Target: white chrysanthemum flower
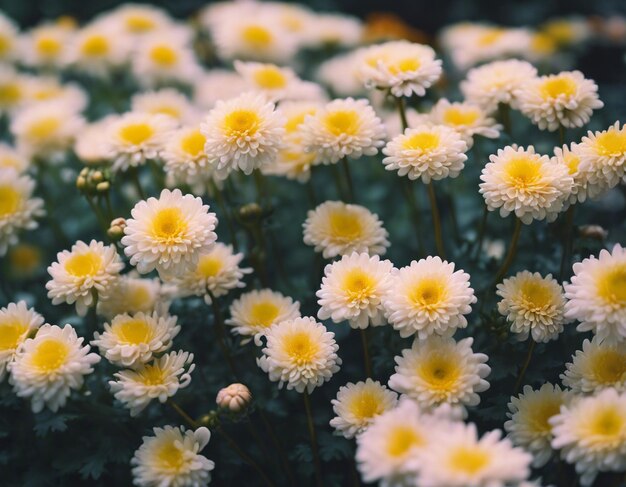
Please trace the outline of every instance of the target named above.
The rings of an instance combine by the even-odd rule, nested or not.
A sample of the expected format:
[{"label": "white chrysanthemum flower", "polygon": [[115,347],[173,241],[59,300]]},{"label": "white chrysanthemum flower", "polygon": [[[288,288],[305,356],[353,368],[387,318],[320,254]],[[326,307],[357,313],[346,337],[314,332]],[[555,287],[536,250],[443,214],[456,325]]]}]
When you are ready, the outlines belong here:
[{"label": "white chrysanthemum flower", "polygon": [[316,154],[307,152],[301,144],[291,142],[287,142],[279,151],[275,160],[265,167],[261,169],[262,173],[266,175],[282,176],[288,179],[295,180],[301,183],[305,183],[310,180],[311,174],[311,167],[315,164]]},{"label": "white chrysanthemum flower", "polygon": [[241,268],[239,265],[244,257],[243,253],[234,253],[231,245],[227,245],[217,242],[209,252],[200,256],[195,268],[175,278],[173,282],[182,295],[190,295],[203,296],[206,303],[211,304],[211,296],[216,298],[224,295],[233,289],[246,287],[242,280],[244,275],[252,272],[252,268]]},{"label": "white chrysanthemum flower", "polygon": [[326,201],[308,212],[306,220],[303,225],[304,231],[304,243],[314,247],[315,252],[321,252],[324,258],[331,259],[339,255],[347,255],[354,252],[383,255],[390,244],[387,239],[388,235],[377,215],[372,213],[366,208],[360,205],[348,204],[338,201]]},{"label": "white chrysanthemum flower", "polygon": [[401,40],[387,42],[369,47],[362,54],[359,75],[367,88],[388,89],[395,97],[410,96],[414,93],[418,96],[424,96],[427,89],[438,80],[442,72],[442,61],[435,58],[435,51],[429,46]]},{"label": "white chrysanthemum flower", "polygon": [[[402,121],[397,111],[393,111],[384,117],[384,122],[389,139],[389,141],[404,133]],[[433,123],[429,114],[425,113],[418,113],[415,109],[408,107],[405,112],[408,127],[412,128],[423,125],[432,125]]]},{"label": "white chrysanthemum flower", "polygon": [[165,354],[145,364],[138,364],[132,369],[126,369],[114,374],[115,380],[109,381],[110,388],[116,399],[123,403],[125,407],[129,408],[131,416],[137,416],[152,400],[157,399],[162,403],[166,402],[168,398],[174,396],[179,390],[188,386],[191,381],[191,374],[195,367],[193,363],[193,355],[187,352],[179,351]]},{"label": "white chrysanthemum flower", "polygon": [[333,374],[339,371],[342,360],[337,356],[338,346],[334,338],[334,333],[328,331],[326,327],[311,317],[300,317],[275,323],[265,332],[266,346],[262,350],[262,357],[257,359],[257,363],[262,370],[268,373],[270,380],[274,382],[278,381],[280,389],[286,384],[287,389],[294,389],[299,392],[311,393],[315,387],[320,386],[331,378]]},{"label": "white chrysanthemum flower", "polygon": [[554,163],[564,165],[573,179],[573,183],[566,206],[580,202],[584,202],[587,198],[588,194],[598,194],[600,191],[597,186],[589,183],[589,174],[581,168],[581,144],[573,143],[554,148],[554,155],[552,159]]},{"label": "white chrysanthemum flower", "polygon": [[626,468],[626,394],[619,394],[615,389],[609,388],[592,397],[577,398],[568,405],[561,408],[561,412],[550,420],[553,432],[552,448],[561,450],[561,456],[569,463],[574,463],[582,486],[587,487],[592,485],[598,472],[610,471],[621,472]]},{"label": "white chrysanthemum flower", "polygon": [[73,327],[68,324],[62,328],[46,324],[39,328],[35,337],[26,339],[18,348],[13,361],[9,364],[10,381],[17,395],[30,398],[33,412],[38,413],[45,407],[54,412],[64,406],[72,390],[80,389],[83,384],[84,376],[93,372],[93,365],[100,361],[100,356],[95,353],[89,353],[90,349],[89,345],[83,346],[83,338],[78,337]]},{"label": "white chrysanthemum flower", "polygon": [[73,36],[66,52],[64,61],[78,71],[83,71],[96,76],[108,76],[113,70],[122,66],[128,59],[131,48],[131,41],[128,36],[118,30],[112,31],[109,24],[104,22],[97,22],[80,30]]},{"label": "white chrysanthemum flower", "polygon": [[514,447],[508,439],[502,439],[500,430],[489,431],[479,438],[475,423],[465,424],[457,422],[431,440],[429,448],[421,449],[418,456],[419,472],[417,483],[420,487],[504,487],[512,485],[517,486],[529,476],[532,457],[521,449]]},{"label": "white chrysanthemum flower", "polygon": [[511,331],[517,334],[517,340],[526,340],[531,335],[533,340],[537,342],[546,342],[556,339],[563,330],[563,324],[570,322],[564,317],[565,307],[565,298],[562,286],[549,274],[544,278],[538,273],[531,273],[527,271],[522,271],[498,284],[496,294],[502,298],[498,303],[498,310],[511,324]]},{"label": "white chrysanthemum flower", "polygon": [[433,334],[452,337],[457,328],[465,328],[467,324],[466,314],[471,313],[471,305],[477,301],[469,282],[470,276],[462,270],[454,270],[456,264],[443,261],[438,257],[429,256],[400,269],[393,276],[393,285],[383,301],[389,323],[404,337],[416,334],[422,340]]},{"label": "white chrysanthemum flower", "polygon": [[544,76],[531,80],[518,88],[515,94],[520,111],[525,115],[542,130],[554,131],[561,127],[572,128],[581,127],[589,122],[592,112],[604,106],[603,102],[599,100],[597,92],[598,88],[594,81],[585,78],[580,71],[565,71],[558,74]]},{"label": "white chrysanthemum flower", "polygon": [[112,161],[112,168],[116,171],[125,171],[132,167],[136,167],[143,164],[148,160],[157,159],[164,143],[178,124],[173,118],[165,115],[136,112],[128,112],[111,121],[107,128],[107,146],[108,156]]},{"label": "white chrysanthemum flower", "polygon": [[0,170],[7,169],[12,169],[18,173],[25,173],[29,168],[31,161],[23,154],[13,147],[0,141]]},{"label": "white chrysanthemum flower", "polygon": [[[231,304],[229,312],[231,316],[224,322],[228,325],[233,327],[232,332],[245,337],[252,337],[258,334],[264,335],[273,324],[295,319],[301,316],[300,311],[300,303],[291,298],[269,289],[251,291],[242,295]],[[250,338],[241,342],[246,343]]]},{"label": "white chrysanthemum flower", "polygon": [[124,265],[113,245],[106,246],[101,242],[93,240],[88,244],[82,241],[76,242],[69,251],[65,250],[57,254],[57,261],[52,263],[48,268],[51,279],[45,284],[48,291],[48,298],[52,299],[52,304],[57,305],[61,303],[75,304],[77,312],[80,316],[85,316],[88,309],[100,295],[106,296],[110,288],[114,286]]},{"label": "white chrysanthemum flower", "polygon": [[167,426],[163,428],[153,427],[154,436],[143,436],[142,444],[131,459],[133,478],[133,484],[140,487],[181,487],[186,486],[203,487],[209,485],[211,478],[211,472],[215,466],[214,462],[208,459],[200,453],[208,443],[210,438],[210,431],[203,426],[194,431]]},{"label": "white chrysanthemum flower", "polygon": [[489,359],[485,354],[472,352],[473,338],[466,338],[457,342],[451,338],[433,336],[425,340],[415,339],[411,349],[402,350],[402,355],[395,357],[396,365],[394,374],[389,379],[389,387],[413,399],[425,410],[431,410],[443,404],[464,410],[465,406],[477,406],[480,401],[479,393],[489,389],[489,384],[485,379],[492,369],[484,363]]},{"label": "white chrysanthemum flower", "polygon": [[0,61],[5,62],[14,60],[15,58],[19,56],[19,33],[18,28],[15,24],[12,19],[1,13],[0,18]]},{"label": "white chrysanthemum flower", "polygon": [[302,128],[303,142],[306,150],[317,154],[317,161],[325,164],[334,163],[345,157],[357,159],[365,155],[370,156],[377,154],[380,147],[384,145],[385,129],[382,123],[367,100],[347,98],[334,100],[319,110],[316,114],[307,116]]},{"label": "white chrysanthemum flower", "polygon": [[83,126],[84,120],[72,107],[56,100],[44,103],[38,103],[21,110],[13,119],[10,126],[10,130],[16,141],[16,147],[30,157],[40,157],[48,159],[56,159],[61,157],[73,144],[76,134]]},{"label": "white chrysanthemum flower", "polygon": [[101,354],[111,363],[124,367],[130,367],[147,362],[157,355],[171,348],[173,338],[179,333],[180,329],[175,316],[159,315],[157,313],[147,314],[140,312],[132,315],[128,314],[117,315],[110,323],[104,323],[104,333],[95,333],[91,345],[99,348]]},{"label": "white chrysanthemum flower", "polygon": [[97,312],[108,319],[112,319],[116,316],[124,313],[133,314],[141,312],[148,314],[155,312],[159,314],[166,314],[170,303],[164,286],[162,286],[159,279],[141,278],[137,277],[136,273],[131,273],[120,276],[114,285],[109,287],[106,295],[99,299],[97,307]]},{"label": "white chrysanthemum flower", "polygon": [[559,413],[562,405],[568,400],[568,393],[549,383],[544,383],[540,389],[534,390],[528,384],[523,388],[523,392],[518,397],[512,397],[508,405],[509,411],[507,415],[509,419],[504,424],[507,435],[514,445],[524,449],[533,455],[533,466],[539,468],[545,465],[550,459],[553,453],[551,442],[553,437],[551,424],[548,420]]},{"label": "white chrysanthemum flower", "polygon": [[336,433],[350,439],[364,432],[376,417],[394,408],[398,401],[397,394],[378,382],[369,379],[355,383],[349,383],[339,389],[336,398],[332,400],[333,410],[336,415],[330,422],[330,426],[334,428]]},{"label": "white chrysanthemum flower", "polygon": [[381,260],[379,256],[353,252],[352,254],[344,255],[340,260],[327,265],[324,270],[325,275],[322,280],[321,288],[316,292],[319,307],[318,318],[322,320],[330,319],[337,324],[347,320],[351,327],[357,329],[364,329],[370,326],[379,326],[384,324],[384,313],[382,300],[389,290],[392,283],[391,274],[394,268],[392,263],[388,260]]},{"label": "white chrysanthemum flower", "polygon": [[291,68],[281,67],[274,64],[251,62],[247,62],[235,61],[234,66],[237,73],[239,73],[246,82],[248,90],[262,93],[271,101],[275,102],[287,99],[302,99],[301,95],[306,93],[304,84]]},{"label": "white chrysanthemum flower", "polygon": [[364,482],[380,482],[381,487],[415,487],[418,467],[416,460],[418,452],[431,447],[431,442],[441,428],[445,428],[441,421],[432,416],[423,414],[414,402],[406,398],[401,400],[397,406],[375,417],[367,429],[357,437],[357,449],[355,457],[358,469]]},{"label": "white chrysanthemum flower", "polygon": [[316,14],[311,27],[311,34],[308,43],[314,46],[323,47],[351,47],[357,45],[362,41],[364,28],[362,21],[354,17],[335,13]]},{"label": "white chrysanthemum flower", "polygon": [[213,108],[218,101],[231,99],[240,95],[248,90],[248,84],[238,73],[221,69],[214,69],[207,72],[195,80],[193,94],[193,99],[195,103],[204,109],[209,110]]},{"label": "white chrysanthemum flower", "polygon": [[13,360],[16,351],[22,343],[40,327],[44,322],[44,318],[32,308],[28,308],[26,302],[20,301],[16,303],[9,303],[6,307],[0,308],[0,381],[3,381],[7,367]]},{"label": "white chrysanthemum flower", "polygon": [[173,88],[165,88],[163,89],[140,93],[133,95],[131,99],[131,110],[134,112],[151,114],[156,115],[160,114],[169,116],[176,120],[179,124],[194,123],[200,122],[200,116],[199,112],[185,95],[178,90]]},{"label": "white chrysanthemum flower", "polygon": [[445,125],[438,125],[424,124],[407,130],[390,141],[382,151],[387,156],[382,160],[386,170],[397,171],[399,176],[406,176],[412,180],[421,179],[424,183],[428,183],[432,180],[439,180],[447,177],[456,178],[463,168],[467,157],[465,153],[468,149],[467,143],[458,131]]},{"label": "white chrysanthemum flower", "polygon": [[617,122],[606,130],[592,133],[590,130],[578,147],[580,159],[580,170],[586,173],[589,184],[589,197],[597,197],[607,190],[616,186],[624,176],[626,172],[626,126],[620,127],[620,122]]},{"label": "white chrysanthemum flower", "polygon": [[24,105],[28,107],[39,105],[45,102],[55,102],[68,112],[72,111],[77,113],[82,111],[87,107],[89,100],[87,92],[79,85],[75,83],[62,83],[59,78],[51,76],[29,76],[24,79],[24,90],[25,96]]},{"label": "white chrysanthemum flower", "polygon": [[18,72],[12,67],[8,65],[4,65],[0,64],[0,114],[13,112],[17,109],[22,107],[27,100],[27,90],[25,85],[28,78]]},{"label": "white chrysanthemum flower", "polygon": [[209,205],[203,205],[202,199],[189,194],[183,195],[179,189],[171,190],[163,189],[158,199],[153,197],[138,202],[131,211],[132,218],[128,219],[121,242],[125,247],[125,253],[130,259],[130,264],[136,266],[140,273],[144,274],[156,269],[159,273],[179,275],[194,269],[201,255],[210,251],[217,239],[214,229],[217,225],[217,216],[209,210]]},{"label": "white chrysanthemum flower", "polygon": [[211,158],[216,160],[217,171],[227,173],[234,169],[239,169],[247,175],[251,174],[253,170],[269,164],[276,156],[283,143],[282,139],[284,135],[284,121],[280,112],[276,111],[273,103],[267,101],[261,93],[248,92],[227,101],[218,101],[215,108],[211,110],[201,125],[201,130],[206,138],[205,151]]},{"label": "white chrysanthemum flower", "polygon": [[566,317],[580,321],[577,330],[582,332],[587,331],[593,331],[599,341],[620,342],[626,340],[626,250],[616,243],[611,252],[605,249],[601,250],[598,258],[592,256],[574,264],[573,269],[574,275],[571,279],[571,283],[565,283],[565,295],[568,300],[565,306]]},{"label": "white chrysanthemum flower", "polygon": [[18,240],[18,233],[24,230],[31,230],[37,228],[38,224],[35,219],[44,215],[43,207],[45,202],[41,199],[32,197],[35,187],[33,179],[26,175],[20,175],[13,169],[0,168],[0,257],[5,255],[9,246],[16,244]]},{"label": "white chrysanthemum flower", "polygon": [[75,154],[82,163],[88,165],[109,165],[110,160],[109,141],[108,132],[110,123],[119,117],[116,115],[112,114],[94,122],[85,124],[76,136],[73,148]]},{"label": "white chrysanthemum flower", "polygon": [[490,211],[498,210],[503,218],[513,212],[524,224],[529,224],[534,220],[554,221],[569,197],[574,180],[566,167],[558,164],[553,164],[548,156],[535,153],[534,146],[523,147],[507,146],[503,149],[499,149],[496,154],[490,155],[490,162],[482,169],[480,190]]},{"label": "white chrysanthemum flower", "polygon": [[139,83],[144,86],[153,86],[172,82],[188,84],[192,83],[201,70],[193,50],[189,44],[187,36],[178,35],[178,31],[167,29],[151,34],[141,39],[132,56],[131,65],[133,74]]},{"label": "white chrysanthemum flower", "polygon": [[513,59],[501,61],[495,61],[470,70],[465,80],[461,82],[460,87],[465,99],[469,102],[481,106],[489,113],[494,112],[500,103],[512,106],[513,108],[517,107],[517,100],[515,94],[517,90],[537,77],[537,70],[529,62]]},{"label": "white chrysanthemum flower", "polygon": [[493,118],[489,117],[487,112],[479,105],[468,102],[449,102],[446,98],[441,98],[433,107],[430,112],[429,116],[432,122],[436,124],[440,124],[448,126],[459,132],[468,145],[468,149],[472,147],[474,137],[478,135],[487,138],[499,138],[501,127]]},{"label": "white chrysanthemum flower", "polygon": [[29,66],[40,68],[58,68],[62,66],[73,32],[65,26],[58,23],[44,23],[32,29],[25,34],[22,39],[22,45],[20,51],[20,61]]},{"label": "white chrysanthemum flower", "polygon": [[358,49],[337,55],[323,62],[318,67],[314,78],[330,88],[331,92],[337,96],[344,97],[366,95],[366,90],[359,76],[362,50]]},{"label": "white chrysanthemum flower", "polygon": [[560,377],[564,385],[577,394],[594,394],[608,388],[613,388],[621,393],[626,392],[626,349],[620,344],[600,343],[596,337],[591,340],[585,339],[582,345],[582,350],[576,350],[571,363],[567,363],[565,372]]},{"label": "white chrysanthemum flower", "polygon": [[123,4],[105,15],[102,20],[109,22],[112,30],[120,30],[137,38],[152,33],[171,27],[172,23],[171,17],[163,10],[157,7],[150,5],[131,4]]}]

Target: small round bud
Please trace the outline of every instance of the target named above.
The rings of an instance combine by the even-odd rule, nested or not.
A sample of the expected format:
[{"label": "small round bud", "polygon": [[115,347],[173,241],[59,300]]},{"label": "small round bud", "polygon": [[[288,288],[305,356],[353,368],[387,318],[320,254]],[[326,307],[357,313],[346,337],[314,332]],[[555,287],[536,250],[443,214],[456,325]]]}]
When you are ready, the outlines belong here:
[{"label": "small round bud", "polygon": [[89,168],[86,167],[82,169],[79,174],[83,177],[87,177],[87,176],[89,172]]},{"label": "small round bud", "polygon": [[87,183],[86,179],[82,176],[78,176],[76,182],[76,187],[80,190],[86,189],[85,188]]},{"label": "small round bud", "polygon": [[255,203],[250,203],[245,205],[244,205],[239,208],[239,216],[242,220],[247,221],[252,221],[257,220],[261,218],[263,214],[263,209],[259,204]]},{"label": "small round bud", "polygon": [[103,173],[100,171],[96,171],[92,173],[91,178],[92,182],[97,183],[99,183],[103,181],[104,177]]},{"label": "small round bud", "polygon": [[110,184],[108,181],[104,181],[97,184],[96,189],[99,192],[105,192],[109,190],[110,188]]},{"label": "small round bud", "polygon": [[251,393],[247,386],[239,383],[234,383],[220,390],[217,395],[216,400],[218,407],[229,410],[233,412],[238,412],[248,406],[252,398]]},{"label": "small round bud", "polygon": [[599,225],[583,225],[578,228],[579,234],[581,237],[586,238],[602,241],[606,239],[608,235],[608,231]]},{"label": "small round bud", "polygon": [[126,220],[123,218],[116,218],[111,221],[109,229],[107,231],[108,236],[114,240],[118,240],[122,238],[124,234],[124,229],[126,226]]},{"label": "small round bud", "polygon": [[211,429],[219,425],[219,416],[217,411],[210,411],[209,413],[205,414],[198,419],[198,423]]}]

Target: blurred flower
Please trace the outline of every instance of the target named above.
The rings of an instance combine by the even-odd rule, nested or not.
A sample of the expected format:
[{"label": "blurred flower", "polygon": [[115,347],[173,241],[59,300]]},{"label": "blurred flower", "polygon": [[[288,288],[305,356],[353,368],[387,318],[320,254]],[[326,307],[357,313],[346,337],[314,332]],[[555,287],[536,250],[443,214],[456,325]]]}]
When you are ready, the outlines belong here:
[{"label": "blurred flower", "polygon": [[131,111],[139,113],[144,113],[156,115],[160,114],[169,116],[176,120],[178,124],[194,124],[200,121],[200,113],[183,93],[173,88],[165,88],[158,90],[145,92],[136,94],[131,97]]},{"label": "blurred flower", "polygon": [[8,144],[0,142],[0,171],[4,169],[13,169],[18,173],[22,173],[26,172],[30,165],[30,160],[24,155]]},{"label": "blurred flower", "polygon": [[95,22],[77,32],[73,37],[65,55],[64,62],[68,64],[74,69],[98,76],[106,77],[114,70],[120,68],[128,59],[131,48],[131,39],[118,29],[114,31],[109,23]]},{"label": "blurred flower", "polygon": [[236,71],[245,80],[248,90],[263,93],[269,101],[277,102],[286,99],[303,99],[302,95],[306,95],[306,85],[296,74],[291,68],[281,67],[274,64],[251,62],[234,61],[234,66]]},{"label": "blurred flower", "polygon": [[213,108],[218,101],[234,98],[245,92],[248,88],[246,81],[236,72],[219,69],[212,69],[195,79],[193,98],[196,104],[204,109],[209,110]]},{"label": "blurred flower", "polygon": [[31,335],[33,335],[44,322],[44,318],[32,308],[27,307],[26,301],[20,301],[16,303],[9,303],[6,307],[0,308],[0,381],[4,379],[7,368],[13,360],[17,350],[24,341]]},{"label": "blurred flower", "polygon": [[169,301],[164,288],[158,278],[139,278],[135,272],[132,272],[121,276],[113,285],[109,287],[106,295],[100,297],[97,308],[97,312],[108,319],[112,319],[116,316],[126,313],[131,314],[142,312],[148,314],[155,312],[159,314],[166,314],[169,306]]},{"label": "blurred flower", "polygon": [[310,45],[318,47],[351,47],[360,43],[363,37],[363,26],[361,21],[357,18],[345,15],[332,13],[326,14],[317,14],[311,28],[311,37],[308,42]]},{"label": "blurred flower", "polygon": [[24,243],[19,243],[9,249],[7,256],[11,271],[11,276],[16,280],[28,279],[39,273],[41,269],[43,258],[41,248],[35,245]]},{"label": "blurred flower", "polygon": [[2,13],[0,16],[0,61],[4,62],[11,61],[18,57],[19,49],[19,36],[18,28],[12,20]]},{"label": "blurred flower", "polygon": [[102,17],[102,21],[110,22],[111,29],[119,29],[137,38],[160,30],[171,26],[171,20],[167,13],[155,6],[135,4],[124,4],[111,11]]},{"label": "blurred flower", "polygon": [[561,147],[555,147],[553,161],[558,164],[564,165],[567,169],[574,182],[566,205],[574,204],[577,202],[585,202],[588,192],[594,193],[598,192],[596,188],[590,189],[588,172],[581,170],[580,144],[572,143],[569,145],[564,145]]},{"label": "blurred flower", "polygon": [[450,102],[444,98],[440,98],[430,111],[429,118],[434,123],[448,126],[459,132],[467,144],[468,148],[472,147],[474,137],[478,135],[484,137],[494,139],[499,137],[502,126],[496,123],[494,119],[489,117],[487,112],[478,105],[467,102]]},{"label": "blurred flower", "polygon": [[31,67],[46,68],[61,68],[73,33],[71,29],[55,23],[43,23],[24,34],[22,41],[20,61]]}]

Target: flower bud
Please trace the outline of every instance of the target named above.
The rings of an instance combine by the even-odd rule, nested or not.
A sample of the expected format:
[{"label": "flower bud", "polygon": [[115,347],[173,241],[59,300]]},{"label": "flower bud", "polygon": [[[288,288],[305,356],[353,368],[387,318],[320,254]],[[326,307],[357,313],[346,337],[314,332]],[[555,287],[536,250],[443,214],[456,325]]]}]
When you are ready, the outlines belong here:
[{"label": "flower bud", "polygon": [[108,191],[110,188],[110,184],[108,181],[104,181],[97,184],[96,189],[97,191],[102,193]]},{"label": "flower bud", "polygon": [[583,225],[578,228],[579,234],[582,237],[601,241],[606,239],[608,235],[608,231],[599,225]]},{"label": "flower bud", "polygon": [[109,229],[107,231],[108,236],[112,239],[117,240],[121,239],[124,234],[124,229],[126,226],[126,219],[122,218],[116,218],[111,221]]},{"label": "flower bud", "polygon": [[87,181],[86,180],[83,176],[78,176],[76,182],[76,187],[80,190],[84,190],[86,186]]},{"label": "flower bud", "polygon": [[252,399],[251,393],[247,386],[239,383],[234,383],[220,390],[217,395],[216,400],[218,407],[229,410],[233,412],[238,412],[247,407]]}]

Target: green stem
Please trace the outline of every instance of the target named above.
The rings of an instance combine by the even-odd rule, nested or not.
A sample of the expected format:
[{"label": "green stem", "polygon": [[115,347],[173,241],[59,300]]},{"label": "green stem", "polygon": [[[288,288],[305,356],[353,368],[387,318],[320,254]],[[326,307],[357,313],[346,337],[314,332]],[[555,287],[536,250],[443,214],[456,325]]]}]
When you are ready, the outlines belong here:
[{"label": "green stem", "polygon": [[418,245],[418,252],[420,257],[425,255],[425,247],[423,238],[423,234],[421,226],[420,210],[413,189],[411,182],[407,177],[400,177],[400,183],[403,194],[408,204],[413,223]]},{"label": "green stem", "polygon": [[516,381],[514,391],[515,396],[519,391],[524,378],[532,357],[534,349],[535,349],[536,343],[531,337],[530,340],[530,344],[524,364],[520,372]]},{"label": "green stem", "polygon": [[510,105],[503,103],[499,103],[498,108],[499,118],[503,126],[505,131],[510,137],[512,132],[512,129],[510,113]]},{"label": "green stem", "polygon": [[482,250],[482,246],[486,229],[489,211],[487,206],[485,206],[479,229],[476,248],[475,253],[475,259],[478,259]]},{"label": "green stem", "polygon": [[129,176],[139,195],[142,200],[146,200],[146,195],[143,189],[140,181],[138,168],[132,167],[128,169]]},{"label": "green stem", "polygon": [[401,122],[402,132],[403,132],[409,127],[407,118],[406,114],[406,110],[404,97],[395,97],[396,103],[400,118]]},{"label": "green stem", "polygon": [[239,375],[233,359],[226,343],[224,324],[219,304],[212,292],[207,289],[207,293],[211,301],[211,305],[213,310],[215,330],[219,345],[223,355],[226,360],[229,367],[234,378],[239,381]]},{"label": "green stem", "polygon": [[210,181],[206,184],[208,185],[207,191],[208,189],[214,195],[218,205],[226,221],[227,226],[230,237],[231,243],[235,252],[238,252],[238,244],[236,236],[236,232],[233,221],[232,216],[229,211],[225,202],[224,197],[221,191],[214,182]]},{"label": "green stem", "polygon": [[257,195],[259,203],[265,202],[268,196],[267,188],[266,184],[265,179],[259,169],[255,169],[253,172],[253,175],[257,191]]},{"label": "green stem", "polygon": [[570,265],[571,258],[573,250],[573,244],[574,234],[573,236],[575,206],[571,205],[566,212],[566,216],[564,238],[562,245],[563,248],[559,274],[559,282],[570,276],[567,275],[567,270]]},{"label": "green stem", "polygon": [[339,198],[340,199],[345,202],[349,202],[349,196],[344,188],[344,186],[339,168],[337,164],[332,164],[331,169],[337,190]]},{"label": "green stem", "polygon": [[354,193],[354,189],[351,175],[348,160],[344,157],[341,161],[342,169],[343,167],[344,177],[346,181],[346,186],[348,190],[348,196],[350,202],[355,202]]},{"label": "green stem", "polygon": [[186,422],[188,426],[195,430],[199,427],[199,424],[178,405],[173,399],[169,398],[166,402],[175,412],[181,416],[182,419]]},{"label": "green stem", "polygon": [[309,432],[314,462],[317,487],[323,487],[321,467],[317,443],[317,438],[312,416],[309,394],[305,389],[303,395]]},{"label": "green stem", "polygon": [[441,225],[440,216],[437,204],[434,186],[432,181],[430,181],[427,186],[428,186],[428,193],[431,207],[434,229],[435,241],[437,252],[442,259],[445,259],[445,250],[443,240]]},{"label": "green stem", "polygon": [[494,284],[499,283],[506,274],[514,259],[516,252],[517,246],[521,232],[522,224],[521,220],[517,217],[515,220],[515,225],[513,233],[507,254],[494,280]]},{"label": "green stem", "polygon": [[363,351],[365,370],[367,378],[373,378],[372,371],[372,365],[369,350],[367,333],[367,329],[359,329],[360,333]]},{"label": "green stem", "polygon": [[565,132],[565,128],[563,125],[559,125],[559,130],[558,128],[559,136],[559,147],[562,148],[565,143],[566,136]]},{"label": "green stem", "polygon": [[275,449],[280,457],[283,464],[291,485],[296,485],[295,480],[292,469],[286,454],[285,455],[284,449],[274,430],[271,423],[263,411],[259,408],[257,411],[271,439]]}]

